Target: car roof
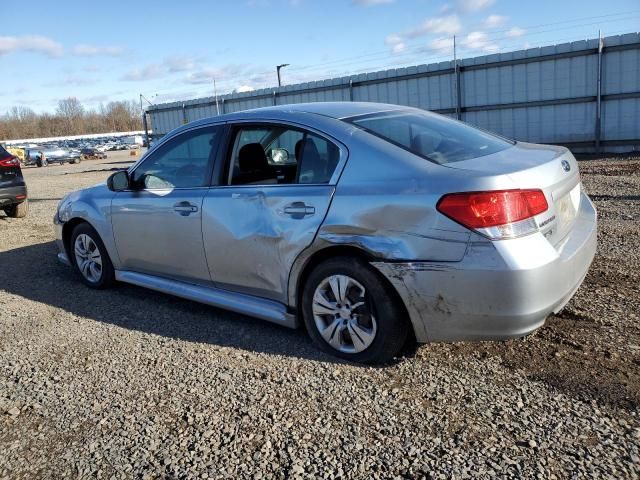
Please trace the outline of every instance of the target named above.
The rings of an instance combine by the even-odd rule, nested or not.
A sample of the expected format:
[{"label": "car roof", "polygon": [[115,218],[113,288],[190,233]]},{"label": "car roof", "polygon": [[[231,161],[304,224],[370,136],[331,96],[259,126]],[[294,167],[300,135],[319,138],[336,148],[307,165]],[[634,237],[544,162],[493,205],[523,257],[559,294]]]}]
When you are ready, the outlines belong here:
[{"label": "car roof", "polygon": [[188,129],[205,125],[240,120],[300,120],[302,116],[320,115],[326,117],[336,119],[343,119],[356,116],[388,111],[402,111],[411,110],[411,107],[381,103],[363,102],[317,102],[313,103],[307,103],[280,105],[246,110],[204,118],[178,127],[170,133],[177,134]]},{"label": "car roof", "polygon": [[304,103],[273,106],[253,109],[237,113],[243,113],[247,115],[262,115],[266,113],[276,112],[283,113],[293,113],[300,112],[317,114],[333,118],[340,119],[385,111],[400,110],[406,110],[408,107],[397,105],[368,102],[348,102],[322,102]]}]

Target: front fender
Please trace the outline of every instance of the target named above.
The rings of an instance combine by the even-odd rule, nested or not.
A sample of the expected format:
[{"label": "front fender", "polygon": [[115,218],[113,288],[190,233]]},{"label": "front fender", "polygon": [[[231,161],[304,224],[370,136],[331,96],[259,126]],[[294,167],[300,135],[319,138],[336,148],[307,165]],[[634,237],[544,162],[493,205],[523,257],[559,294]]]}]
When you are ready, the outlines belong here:
[{"label": "front fender", "polygon": [[87,222],[96,230],[105,246],[115,269],[119,269],[121,263],[117,252],[111,222],[111,201],[114,194],[104,185],[97,186],[71,193],[61,203],[56,217],[61,226],[62,235],[66,233],[66,229],[80,221]]}]

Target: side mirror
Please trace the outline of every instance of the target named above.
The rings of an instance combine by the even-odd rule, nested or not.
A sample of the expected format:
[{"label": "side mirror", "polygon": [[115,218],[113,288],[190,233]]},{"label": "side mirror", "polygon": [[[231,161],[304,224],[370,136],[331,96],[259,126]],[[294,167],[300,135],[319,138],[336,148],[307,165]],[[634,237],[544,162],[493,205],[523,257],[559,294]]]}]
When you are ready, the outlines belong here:
[{"label": "side mirror", "polygon": [[287,150],[283,148],[275,148],[271,150],[271,157],[274,163],[281,164],[285,164],[287,163],[289,158],[289,154]]},{"label": "side mirror", "polygon": [[113,173],[107,180],[107,185],[110,190],[116,192],[127,190],[129,188],[130,182],[129,176],[127,170],[124,170]]}]

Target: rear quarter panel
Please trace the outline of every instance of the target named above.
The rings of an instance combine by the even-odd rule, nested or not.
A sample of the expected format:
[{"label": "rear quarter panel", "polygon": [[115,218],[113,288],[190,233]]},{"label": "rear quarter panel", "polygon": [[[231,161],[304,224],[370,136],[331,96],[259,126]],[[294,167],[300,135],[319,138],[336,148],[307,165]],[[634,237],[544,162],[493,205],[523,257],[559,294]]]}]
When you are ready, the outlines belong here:
[{"label": "rear quarter panel", "polygon": [[512,187],[512,181],[506,176],[487,176],[480,172],[465,172],[435,164],[364,132],[356,131],[351,139],[349,159],[340,179],[329,212],[318,233],[318,239],[330,243],[347,243],[361,247],[376,258],[393,261],[460,261],[464,255],[472,232],[436,211],[437,201],[446,193],[460,191]]}]

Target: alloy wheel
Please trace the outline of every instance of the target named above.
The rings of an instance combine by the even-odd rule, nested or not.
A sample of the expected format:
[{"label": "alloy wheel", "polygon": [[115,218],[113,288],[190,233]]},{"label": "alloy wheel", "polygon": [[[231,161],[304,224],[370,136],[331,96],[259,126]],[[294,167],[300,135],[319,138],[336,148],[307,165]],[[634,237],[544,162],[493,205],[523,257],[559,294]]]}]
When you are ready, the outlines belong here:
[{"label": "alloy wheel", "polygon": [[102,259],[99,248],[93,239],[88,235],[83,233],[77,236],[74,245],[75,260],[79,270],[86,280],[93,283],[98,283],[102,275]]},{"label": "alloy wheel", "polygon": [[331,275],[320,282],[314,293],[312,307],[313,317],[318,331],[325,341],[333,348],[344,353],[358,353],[367,349],[375,339],[377,331],[377,325],[372,304],[368,299],[366,290],[363,285],[348,275]]}]

